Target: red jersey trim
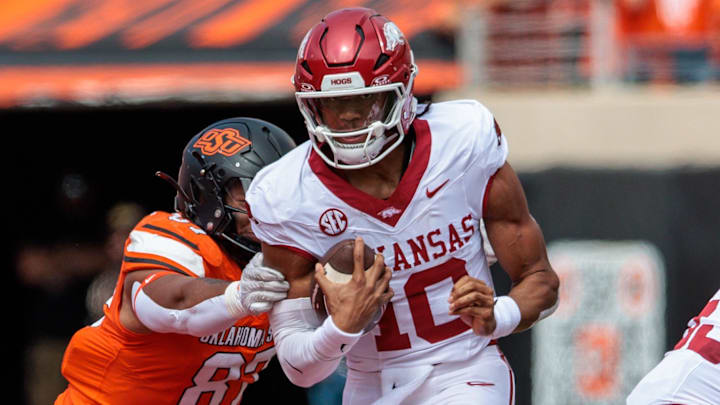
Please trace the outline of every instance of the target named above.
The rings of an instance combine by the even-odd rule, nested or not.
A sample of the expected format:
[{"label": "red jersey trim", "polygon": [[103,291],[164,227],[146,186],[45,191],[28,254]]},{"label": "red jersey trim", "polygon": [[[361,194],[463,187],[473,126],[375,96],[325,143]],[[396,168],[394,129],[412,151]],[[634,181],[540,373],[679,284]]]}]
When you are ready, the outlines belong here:
[{"label": "red jersey trim", "polygon": [[412,125],[415,131],[416,138],[415,149],[411,160],[396,189],[390,197],[384,200],[378,199],[355,188],[333,171],[313,149],[310,154],[309,159],[310,168],[329,191],[352,207],[391,226],[395,226],[404,213],[411,201],[427,168],[431,150],[431,133],[427,120],[415,119]]},{"label": "red jersey trim", "polygon": [[316,262],[318,260],[315,256],[310,253],[306,251],[292,246],[284,245],[270,245],[272,246],[286,249],[297,255],[307,259],[312,262]]},{"label": "red jersey trim", "polygon": [[483,196],[482,207],[481,218],[484,218],[485,212],[486,214],[486,209],[489,193],[493,183],[495,176],[497,172],[496,173],[492,175],[489,179],[487,185],[486,183],[485,191]]},{"label": "red jersey trim", "polygon": [[500,353],[501,358],[506,365],[508,369],[509,374],[509,378],[510,392],[508,404],[513,405],[515,401],[514,400],[515,393],[514,380],[514,374],[512,368],[504,355],[501,350]]}]

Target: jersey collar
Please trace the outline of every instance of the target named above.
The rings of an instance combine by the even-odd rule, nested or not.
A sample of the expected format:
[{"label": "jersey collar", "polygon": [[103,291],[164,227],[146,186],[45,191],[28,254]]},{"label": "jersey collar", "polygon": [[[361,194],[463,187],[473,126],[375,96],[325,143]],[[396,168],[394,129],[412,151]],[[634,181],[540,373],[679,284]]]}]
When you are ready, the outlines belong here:
[{"label": "jersey collar", "polygon": [[428,165],[431,148],[431,139],[429,126],[426,120],[415,119],[412,125],[416,134],[415,148],[412,154],[412,158],[396,189],[390,197],[384,200],[378,199],[357,189],[335,173],[329,167],[315,151],[311,149],[309,163],[311,169],[328,190],[340,199],[354,208],[391,226],[395,226],[412,200]]}]

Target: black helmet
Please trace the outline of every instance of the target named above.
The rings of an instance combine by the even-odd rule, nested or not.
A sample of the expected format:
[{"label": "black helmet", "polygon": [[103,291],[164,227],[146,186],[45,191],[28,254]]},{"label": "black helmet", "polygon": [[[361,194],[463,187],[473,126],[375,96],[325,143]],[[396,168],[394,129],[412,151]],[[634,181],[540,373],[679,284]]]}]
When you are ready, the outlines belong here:
[{"label": "black helmet", "polygon": [[246,192],[251,181],[259,170],[275,161],[295,147],[295,143],[285,131],[270,123],[259,119],[239,117],[222,120],[212,124],[193,137],[185,147],[177,183],[168,175],[158,171],[157,175],[169,181],[176,187],[175,210],[182,213],[211,236],[219,240],[233,253],[240,253],[242,258],[246,260],[261,249],[258,243],[237,234],[233,221],[232,212],[248,213],[244,210],[232,207],[224,203],[225,191],[230,180],[238,178]]}]

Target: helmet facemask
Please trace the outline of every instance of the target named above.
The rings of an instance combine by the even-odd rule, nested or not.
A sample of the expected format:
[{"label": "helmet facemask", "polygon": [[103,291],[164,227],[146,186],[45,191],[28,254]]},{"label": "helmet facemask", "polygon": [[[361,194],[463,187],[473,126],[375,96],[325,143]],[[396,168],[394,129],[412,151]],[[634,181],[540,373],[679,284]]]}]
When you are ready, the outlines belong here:
[{"label": "helmet facemask", "polygon": [[[248,260],[261,249],[260,243],[256,240],[254,236],[238,234],[236,222],[237,220],[236,214],[249,215],[246,204],[244,191],[249,187],[251,179],[245,178],[231,178],[226,182],[222,193],[224,214],[229,220],[225,221],[223,229],[218,229],[217,234],[233,247],[239,249],[242,256]],[[243,190],[242,194],[238,194],[238,187]],[[228,200],[232,201],[235,204],[231,204]]]},{"label": "helmet facemask", "polygon": [[[212,163],[208,163],[198,152],[191,154],[202,167],[197,175],[190,175],[188,193],[180,189],[176,197],[176,210],[185,212],[193,221],[202,225],[204,229],[209,235],[221,238],[232,251],[239,249],[240,257],[247,261],[256,253],[260,251],[260,244],[251,238],[237,234],[236,219],[234,213],[249,214],[245,207],[244,192],[249,186],[252,179],[244,177],[233,177],[226,180],[221,179],[216,167]],[[242,195],[237,195],[237,191],[240,186],[243,191]],[[235,205],[230,205],[227,200],[235,201]]]}]

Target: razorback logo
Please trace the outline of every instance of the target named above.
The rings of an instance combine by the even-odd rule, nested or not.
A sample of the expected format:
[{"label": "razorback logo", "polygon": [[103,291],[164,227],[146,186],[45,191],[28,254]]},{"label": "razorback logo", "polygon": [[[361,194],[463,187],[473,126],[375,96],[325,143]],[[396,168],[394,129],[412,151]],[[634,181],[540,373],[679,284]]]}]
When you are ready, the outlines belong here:
[{"label": "razorback logo", "polygon": [[238,130],[234,128],[215,128],[207,131],[196,141],[193,147],[200,149],[204,155],[213,155],[217,153],[227,156],[231,156],[248,147],[253,143],[251,141],[241,136]]},{"label": "razorback logo", "polygon": [[394,23],[390,22],[386,22],[383,27],[383,32],[386,40],[384,48],[387,51],[394,51],[397,46],[402,44],[405,42],[403,34],[400,30]]},{"label": "razorback logo", "polygon": [[391,207],[386,208],[377,213],[378,216],[385,219],[390,218],[402,212],[401,210],[391,206]]}]

